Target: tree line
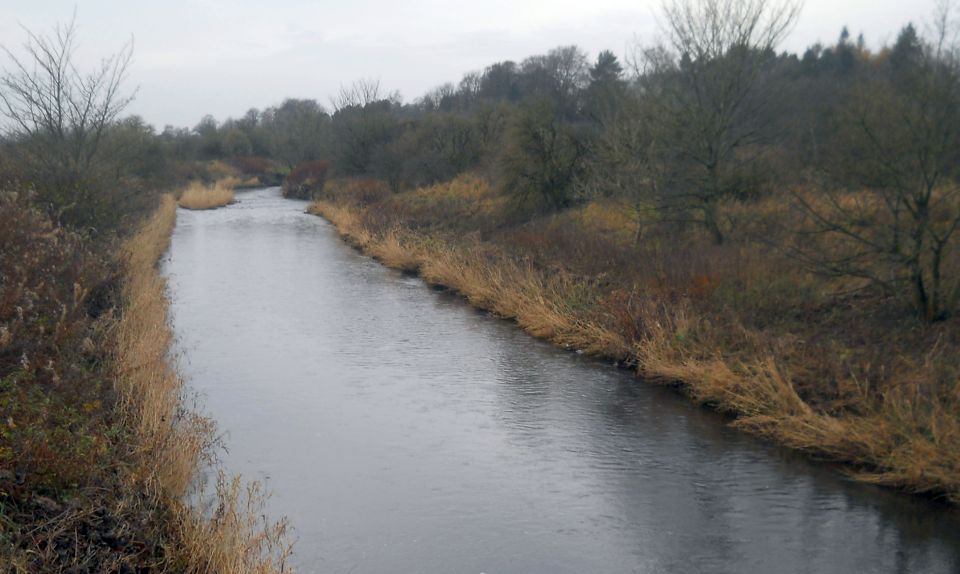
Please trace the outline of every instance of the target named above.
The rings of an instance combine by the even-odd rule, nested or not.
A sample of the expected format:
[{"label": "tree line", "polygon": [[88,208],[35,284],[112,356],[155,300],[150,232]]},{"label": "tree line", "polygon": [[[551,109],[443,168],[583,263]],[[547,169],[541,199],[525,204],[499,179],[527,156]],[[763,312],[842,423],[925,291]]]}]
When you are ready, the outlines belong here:
[{"label": "tree line", "polygon": [[[871,50],[862,35],[854,39],[845,27],[835,42],[792,53],[780,49],[801,11],[793,0],[667,0],[661,8],[661,42],[637,45],[623,57],[606,50],[592,57],[576,46],[564,46],[522,60],[497,62],[407,102],[369,79],[353,83],[324,103],[311,99],[288,99],[276,106],[220,121],[207,115],[194,127],[156,130],[138,117],[118,118],[128,99],[118,91],[130,53],[124,48],[90,75],[79,76],[61,61],[74,42],[72,25],[58,29],[52,38],[30,35],[28,54],[40,68],[16,61],[0,81],[0,101],[10,122],[3,139],[0,173],[6,182],[27,181],[46,204],[68,222],[95,227],[105,225],[134,190],[156,187],[200,161],[224,160],[268,182],[300,173],[291,193],[314,194],[327,177],[376,177],[397,194],[469,171],[484,174],[515,202],[517,214],[531,216],[569,208],[597,199],[620,202],[636,221],[637,235],[652,226],[715,243],[749,240],[770,242],[819,274],[858,278],[872,288],[909,299],[919,315],[933,321],[956,313],[960,294],[958,166],[960,111],[958,44],[951,6],[943,3],[926,25],[905,24],[892,44]],[[758,231],[749,210],[774,205],[787,212],[790,231]],[[63,115],[39,114],[32,107],[51,107],[58,96],[70,103]]]}]

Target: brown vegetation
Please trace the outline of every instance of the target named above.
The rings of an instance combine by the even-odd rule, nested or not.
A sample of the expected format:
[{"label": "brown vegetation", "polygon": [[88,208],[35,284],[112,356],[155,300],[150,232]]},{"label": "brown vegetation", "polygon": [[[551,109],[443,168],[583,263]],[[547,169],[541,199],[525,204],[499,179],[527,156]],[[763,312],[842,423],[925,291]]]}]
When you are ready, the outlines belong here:
[{"label": "brown vegetation", "polygon": [[297,165],[283,181],[283,193],[285,197],[301,199],[311,199],[323,190],[329,169],[329,162],[322,160],[316,160]]},{"label": "brown vegetation", "polygon": [[328,218],[349,241],[393,267],[418,271],[427,281],[457,290],[474,304],[515,320],[532,335],[636,367],[644,379],[678,386],[697,401],[735,416],[734,425],[820,458],[847,463],[849,472],[862,480],[960,501],[960,333],[956,319],[930,324],[917,317],[901,300],[861,289],[862,284],[848,277],[824,278],[802,270],[780,250],[770,247],[770,234],[785,234],[799,215],[775,201],[728,204],[720,215],[751,222],[729,241],[715,246],[707,229],[679,232],[674,226],[647,219],[638,236],[634,214],[625,214],[621,203],[601,200],[521,223],[511,217],[511,201],[476,176],[463,176],[454,181],[372,201],[349,193],[367,186],[338,183],[309,212]]},{"label": "brown vegetation", "polygon": [[245,156],[232,158],[230,163],[245,179],[243,186],[268,186],[276,185],[282,182],[283,176],[280,168],[276,162],[262,157]]},{"label": "brown vegetation", "polygon": [[281,571],[291,548],[284,540],[286,526],[284,522],[269,524],[260,509],[264,497],[255,483],[243,490],[239,478],[227,479],[220,475],[211,498],[216,511],[184,504],[184,498],[196,478],[199,463],[210,454],[214,423],[184,407],[182,381],[166,360],[172,335],[167,322],[165,284],[155,264],[167,249],[176,214],[172,198],[166,196],[158,213],[124,247],[127,271],[123,289],[124,314],[116,326],[116,379],[122,412],[136,432],[132,455],[137,472],[136,477],[171,515],[167,528],[176,528],[177,544],[168,550],[172,564],[189,572],[266,573]]},{"label": "brown vegetation", "polygon": [[289,548],[283,541],[284,524],[267,525],[258,509],[263,497],[255,485],[243,492],[237,479],[217,481],[215,492],[193,498],[214,506],[186,504],[187,496],[214,454],[213,423],[186,407],[182,382],[166,362],[171,337],[166,316],[165,284],[155,265],[167,246],[176,215],[176,200],[157,192],[187,178],[219,182],[209,189],[196,185],[185,194],[185,205],[210,207],[231,202],[238,170],[223,162],[188,162],[183,148],[136,117],[118,117],[132,98],[121,90],[132,46],[104,58],[91,70],[81,70],[73,60],[77,30],[72,22],[46,35],[28,32],[22,59],[3,46],[9,65],[0,76],[0,114],[7,120],[0,141],[4,158],[0,163],[0,384],[0,570],[13,573],[70,572],[274,572],[282,569]]},{"label": "brown vegetation", "polygon": [[171,336],[166,319],[165,286],[155,263],[167,247],[176,212],[173,197],[165,197],[159,210],[120,250],[122,257],[115,261],[94,253],[82,237],[60,228],[18,196],[6,194],[0,198],[0,215],[7,224],[0,233],[0,263],[4,271],[0,289],[0,404],[4,413],[0,435],[0,560],[10,572],[94,571],[183,572],[275,572],[281,570],[290,547],[283,542],[284,524],[266,525],[259,509],[263,497],[255,485],[244,491],[237,480],[220,479],[208,500],[216,510],[188,505],[185,497],[197,479],[198,465],[210,459],[214,433],[212,422],[185,407],[182,382],[166,362]]},{"label": "brown vegetation", "polygon": [[231,177],[219,180],[213,184],[208,185],[197,181],[191,182],[182,193],[179,200],[180,207],[193,210],[202,210],[213,209],[231,204],[235,199],[234,188],[242,183],[239,179]]}]

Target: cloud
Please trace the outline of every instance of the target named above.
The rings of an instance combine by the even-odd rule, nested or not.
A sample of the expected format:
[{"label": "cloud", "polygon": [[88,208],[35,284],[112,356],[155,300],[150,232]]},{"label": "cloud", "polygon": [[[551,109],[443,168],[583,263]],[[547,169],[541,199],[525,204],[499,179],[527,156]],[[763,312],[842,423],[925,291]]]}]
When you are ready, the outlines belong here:
[{"label": "cloud", "polygon": [[[193,125],[207,112],[221,118],[242,114],[249,107],[264,107],[290,96],[315,98],[323,102],[342,85],[359,78],[379,78],[388,90],[398,89],[410,100],[441,83],[458,81],[462,74],[504,59],[518,60],[559,45],[576,44],[593,54],[604,48],[623,55],[634,36],[648,42],[655,34],[655,10],[660,0],[494,0],[467,3],[431,0],[386,1],[382,0],[275,0],[271,2],[255,0],[95,0],[77,5],[81,41],[80,64],[89,63],[121,46],[132,35],[135,39],[135,55],[129,81],[142,88],[131,110],[155,124]],[[862,29],[871,45],[894,38],[900,26],[931,12],[935,0],[887,1],[881,11],[874,0],[807,0],[803,15],[786,47],[797,52],[817,40],[832,42],[846,23],[855,36]],[[0,7],[0,37],[16,46],[23,35],[17,22],[37,31],[49,30],[55,22],[69,19],[76,0],[5,0]]]}]

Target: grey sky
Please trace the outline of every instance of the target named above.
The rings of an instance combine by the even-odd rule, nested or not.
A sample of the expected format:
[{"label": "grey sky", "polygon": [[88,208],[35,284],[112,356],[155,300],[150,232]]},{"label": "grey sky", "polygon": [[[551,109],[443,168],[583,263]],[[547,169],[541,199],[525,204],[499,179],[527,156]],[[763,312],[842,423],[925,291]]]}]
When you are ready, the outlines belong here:
[{"label": "grey sky", "polygon": [[[0,7],[0,43],[17,49],[25,36],[19,25],[45,33],[57,22],[68,21],[76,5],[80,39],[79,60],[86,63],[113,51],[133,36],[136,49],[127,87],[139,87],[138,97],[129,110],[155,125],[193,126],[207,112],[220,119],[241,115],[251,107],[263,108],[289,97],[315,98],[324,103],[340,86],[359,78],[378,78],[386,90],[398,90],[409,101],[442,82],[457,82],[463,73],[504,59],[518,60],[560,45],[577,44],[594,56],[599,50],[610,49],[622,56],[635,37],[644,42],[655,39],[657,0],[484,0],[469,2],[418,0],[395,2],[376,0],[272,0],[2,0]],[[784,48],[798,50],[818,40],[831,43],[845,24],[854,36],[862,31],[871,47],[892,41],[900,27],[909,21],[922,22],[931,14],[936,0],[807,0],[801,18]]]}]

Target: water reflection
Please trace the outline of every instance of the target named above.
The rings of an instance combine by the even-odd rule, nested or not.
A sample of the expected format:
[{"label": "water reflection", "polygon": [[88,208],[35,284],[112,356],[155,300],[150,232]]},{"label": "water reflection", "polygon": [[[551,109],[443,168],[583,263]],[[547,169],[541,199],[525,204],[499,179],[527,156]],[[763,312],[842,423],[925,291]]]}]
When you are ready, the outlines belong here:
[{"label": "water reflection", "polygon": [[181,212],[166,270],[171,284],[173,319],[183,359],[181,367],[228,435],[227,466],[249,476],[270,478],[272,512],[289,515],[298,532],[297,558],[302,572],[960,572],[960,522],[955,513],[937,505],[846,481],[838,473],[726,428],[719,416],[703,411],[665,389],[635,382],[628,374],[531,339],[511,325],[470,308],[452,294],[432,292],[417,279],[387,270],[344,245],[324,221],[302,214],[303,204],[280,199],[275,189],[242,194],[240,204],[213,212]]}]

